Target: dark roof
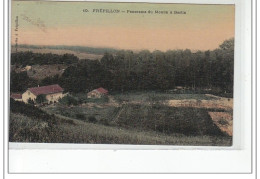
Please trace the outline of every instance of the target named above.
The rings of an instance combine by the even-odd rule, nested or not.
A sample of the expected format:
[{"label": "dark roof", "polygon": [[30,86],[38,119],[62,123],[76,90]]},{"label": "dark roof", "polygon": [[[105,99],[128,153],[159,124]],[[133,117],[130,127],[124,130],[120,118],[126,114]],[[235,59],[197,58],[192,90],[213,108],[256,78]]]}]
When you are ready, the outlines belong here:
[{"label": "dark roof", "polygon": [[11,93],[11,98],[16,99],[22,99],[22,94],[14,93],[12,95]]},{"label": "dark roof", "polygon": [[50,94],[62,92],[64,91],[63,88],[62,88],[57,84],[53,85],[45,86],[30,88],[28,90],[33,93],[33,94],[37,96],[38,95],[43,94],[47,95],[45,94]]}]

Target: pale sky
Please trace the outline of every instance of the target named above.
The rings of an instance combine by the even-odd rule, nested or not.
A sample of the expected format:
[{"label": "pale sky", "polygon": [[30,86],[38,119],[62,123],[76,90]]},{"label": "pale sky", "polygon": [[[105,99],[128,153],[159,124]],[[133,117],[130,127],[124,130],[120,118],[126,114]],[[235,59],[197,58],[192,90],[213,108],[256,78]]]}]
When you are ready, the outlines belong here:
[{"label": "pale sky", "polygon": [[[206,50],[216,48],[225,40],[234,37],[235,9],[235,5],[207,5],[175,4],[126,3],[106,3],[84,2],[50,2],[12,1],[12,35],[11,40],[14,45],[16,36],[19,44],[44,45],[75,45],[95,47],[108,47],[122,49],[141,50],[139,49],[158,50],[163,51],[177,49]],[[152,10],[169,11],[185,11],[187,14],[134,14],[126,13],[127,10],[144,11]],[[92,13],[93,9],[118,9],[121,13]],[[18,16],[18,31],[15,31],[16,21],[16,16]],[[89,9],[88,13],[83,12],[83,9]]]}]

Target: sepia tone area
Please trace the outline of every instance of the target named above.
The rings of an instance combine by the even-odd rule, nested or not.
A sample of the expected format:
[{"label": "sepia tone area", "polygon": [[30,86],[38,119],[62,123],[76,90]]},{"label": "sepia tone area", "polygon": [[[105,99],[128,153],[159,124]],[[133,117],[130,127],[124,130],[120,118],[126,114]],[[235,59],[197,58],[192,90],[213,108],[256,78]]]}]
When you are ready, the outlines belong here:
[{"label": "sepia tone area", "polygon": [[153,4],[145,3],[105,3],[83,2],[39,2],[13,1],[12,6],[12,36],[10,82],[10,107],[9,138],[10,142],[71,143],[112,144],[190,145],[195,146],[231,146],[233,133],[233,90],[234,68],[234,6],[230,5]]}]

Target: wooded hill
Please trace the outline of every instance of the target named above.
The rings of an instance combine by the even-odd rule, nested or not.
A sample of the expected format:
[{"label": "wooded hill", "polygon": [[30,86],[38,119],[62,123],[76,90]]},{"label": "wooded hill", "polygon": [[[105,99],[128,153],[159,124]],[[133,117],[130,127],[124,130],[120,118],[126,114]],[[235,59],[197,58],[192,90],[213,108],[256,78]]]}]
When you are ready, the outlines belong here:
[{"label": "wooded hill", "polygon": [[[192,90],[201,89],[214,89],[214,91],[221,92],[233,93],[234,59],[234,39],[230,39],[223,42],[217,49],[210,51],[202,51],[192,52],[188,49],[184,50],[172,50],[164,52],[158,51],[150,52],[146,50],[135,53],[132,51],[117,51],[113,53],[106,52],[101,60],[80,60],[75,56],[67,54],[63,55],[45,54],[35,54],[31,52],[24,52],[12,53],[11,58],[11,64],[23,66],[37,64],[68,64],[70,65],[61,76],[48,77],[40,81],[32,82],[26,74],[22,75],[11,71],[11,91],[20,91],[37,84],[43,85],[56,84],[60,84],[66,91],[78,93],[79,92],[85,92],[102,86],[110,91],[150,90],[168,90],[173,89],[177,86],[185,87]],[[18,83],[23,83],[22,85]]]}]

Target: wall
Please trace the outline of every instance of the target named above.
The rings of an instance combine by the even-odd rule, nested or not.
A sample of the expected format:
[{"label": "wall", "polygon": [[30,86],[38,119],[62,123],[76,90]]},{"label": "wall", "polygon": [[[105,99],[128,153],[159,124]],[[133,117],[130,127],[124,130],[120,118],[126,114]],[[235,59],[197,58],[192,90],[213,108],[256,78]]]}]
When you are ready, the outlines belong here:
[{"label": "wall", "polygon": [[28,90],[22,94],[22,100],[24,103],[28,103],[28,99],[31,98],[33,100],[37,99],[36,98],[36,96]]},{"label": "wall", "polygon": [[55,93],[46,95],[46,98],[48,102],[57,102],[59,99],[64,97],[64,94],[63,96],[62,92],[58,93]]}]

